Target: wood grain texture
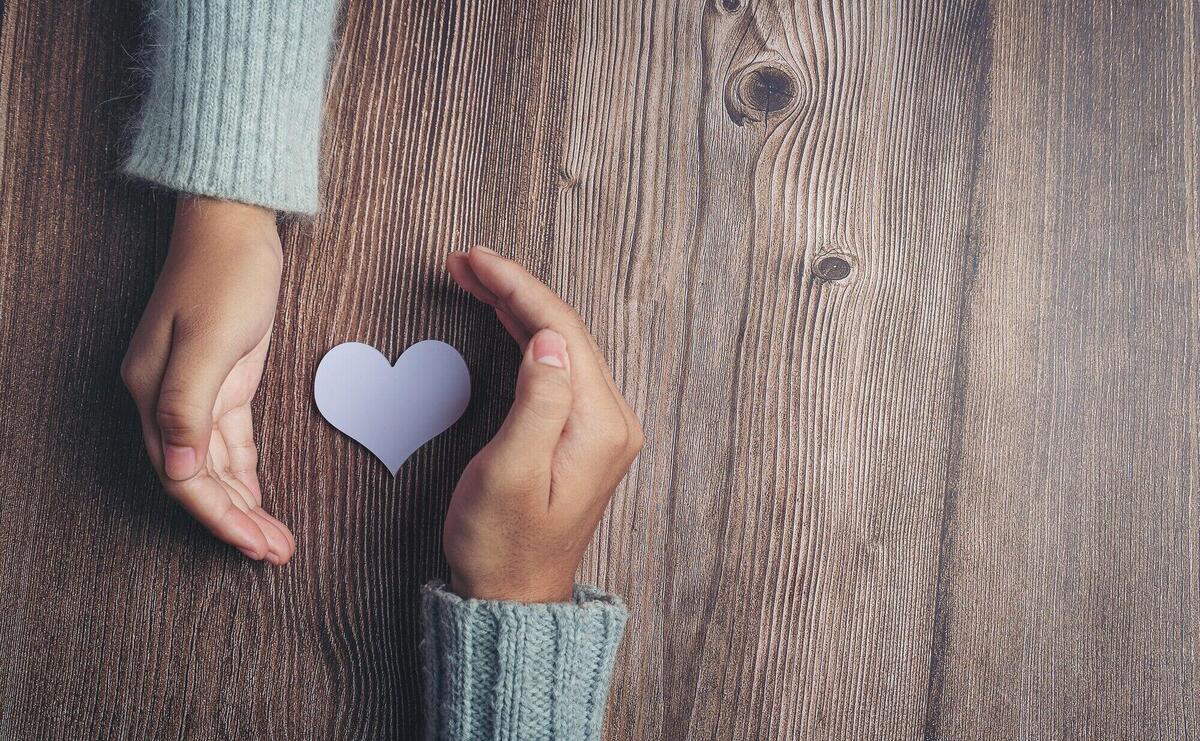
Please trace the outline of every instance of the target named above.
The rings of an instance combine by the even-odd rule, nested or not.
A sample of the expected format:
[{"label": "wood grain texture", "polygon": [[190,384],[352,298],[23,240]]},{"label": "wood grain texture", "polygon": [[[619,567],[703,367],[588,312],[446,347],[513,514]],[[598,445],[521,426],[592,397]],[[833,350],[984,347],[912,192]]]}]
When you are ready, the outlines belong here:
[{"label": "wood grain texture", "polygon": [[[285,228],[286,284],[258,408],[265,499],[298,536],[298,557],[284,570],[252,565],[213,542],[158,492],[116,369],[163,254],[173,200],[115,176],[123,126],[136,104],[137,6],[102,0],[86,3],[6,2],[0,14],[0,738],[413,738],[419,727],[416,589],[443,570],[440,524],[457,473],[504,417],[518,357],[489,313],[449,287],[440,265],[447,250],[484,242],[524,262],[582,311],[646,428],[648,444],[600,527],[581,576],[624,596],[634,612],[614,677],[606,734],[613,739],[1200,737],[1200,376],[1200,83],[1200,7],[1195,3],[799,3],[756,1],[345,3],[327,103],[323,216]],[[392,357],[419,338],[445,339],[464,351],[477,386],[467,417],[407,463],[396,477],[318,418],[309,389],[320,354],[342,340],[366,341]]]},{"label": "wood grain texture", "polygon": [[[989,109],[972,209],[955,420],[958,440],[952,451],[928,728],[949,736],[1189,738],[1200,735],[1200,624],[1200,519],[1197,471],[1198,234],[1197,81],[1197,4],[1142,5],[1088,3],[1020,12],[1017,4],[1000,3],[989,12],[993,50],[987,82]],[[1054,28],[1054,35],[1029,33],[1030,28]]]}]

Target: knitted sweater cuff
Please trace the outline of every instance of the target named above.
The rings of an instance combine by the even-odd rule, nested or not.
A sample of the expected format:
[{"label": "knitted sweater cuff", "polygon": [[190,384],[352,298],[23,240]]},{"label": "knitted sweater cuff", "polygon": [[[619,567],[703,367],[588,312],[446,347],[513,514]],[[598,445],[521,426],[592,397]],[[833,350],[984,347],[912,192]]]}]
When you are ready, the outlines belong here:
[{"label": "knitted sweater cuff", "polygon": [[423,657],[428,738],[449,739],[520,738],[599,739],[615,655],[629,613],[619,598],[586,586],[576,585],[573,603],[529,604],[501,601],[465,600],[448,591],[441,582],[432,582],[423,589]]},{"label": "knitted sweater cuff", "polygon": [[338,0],[152,0],[149,14],[151,59],[150,82],[136,126],[131,153],[124,168],[126,174],[178,190],[251,203],[282,211],[310,213],[317,211],[321,108]]}]

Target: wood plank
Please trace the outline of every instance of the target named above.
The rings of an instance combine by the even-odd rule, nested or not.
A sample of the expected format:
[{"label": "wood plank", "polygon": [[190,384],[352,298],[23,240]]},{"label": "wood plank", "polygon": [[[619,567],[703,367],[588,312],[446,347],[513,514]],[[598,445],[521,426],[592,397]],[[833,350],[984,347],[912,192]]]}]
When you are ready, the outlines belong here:
[{"label": "wood plank", "polygon": [[[813,738],[914,735],[922,727],[961,285],[962,257],[981,63],[972,46],[979,22],[972,7],[893,14],[878,8],[734,2],[700,7],[661,3],[580,11],[583,41],[576,49],[576,112],[566,147],[577,180],[558,242],[581,262],[617,250],[609,297],[590,304],[590,316],[611,315],[611,353],[647,424],[649,447],[600,534],[590,572],[628,598],[637,617],[614,688],[609,730],[614,738]],[[853,275],[835,283],[818,277],[818,265],[836,254],[852,263]]]},{"label": "wood plank", "polygon": [[969,299],[960,346],[964,356],[946,538],[928,732],[950,738],[1195,738],[1198,732],[1200,540],[1197,425],[1198,215],[1197,6],[1191,3],[1139,4],[1100,2],[1039,7],[1003,2],[992,8],[988,119],[972,209]]}]

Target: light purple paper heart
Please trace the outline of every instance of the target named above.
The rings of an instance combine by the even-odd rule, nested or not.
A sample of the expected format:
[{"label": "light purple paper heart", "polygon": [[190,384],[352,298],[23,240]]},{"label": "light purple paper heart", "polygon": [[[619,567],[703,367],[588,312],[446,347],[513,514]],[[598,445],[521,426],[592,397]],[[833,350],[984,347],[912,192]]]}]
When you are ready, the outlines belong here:
[{"label": "light purple paper heart", "polygon": [[394,364],[370,345],[354,342],[334,346],[320,361],[314,381],[314,396],[319,411],[333,426],[361,444],[384,463],[393,476],[412,453],[449,427],[463,415],[470,398],[470,379],[465,360],[451,345],[428,339],[410,346]]}]

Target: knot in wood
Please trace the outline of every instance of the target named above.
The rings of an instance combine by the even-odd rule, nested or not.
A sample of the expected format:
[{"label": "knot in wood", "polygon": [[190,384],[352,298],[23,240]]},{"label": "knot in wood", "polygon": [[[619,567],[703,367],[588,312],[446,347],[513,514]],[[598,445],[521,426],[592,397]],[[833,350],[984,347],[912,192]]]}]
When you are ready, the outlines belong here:
[{"label": "knot in wood", "polygon": [[753,70],[743,78],[740,87],[739,96],[744,106],[748,109],[769,113],[781,111],[789,107],[796,96],[797,90],[796,82],[790,74],[784,70],[774,66],[764,66]]},{"label": "knot in wood", "polygon": [[817,277],[825,281],[834,282],[843,280],[850,276],[852,269],[850,262],[845,257],[833,255],[824,257],[818,260],[815,267],[815,273]]}]

